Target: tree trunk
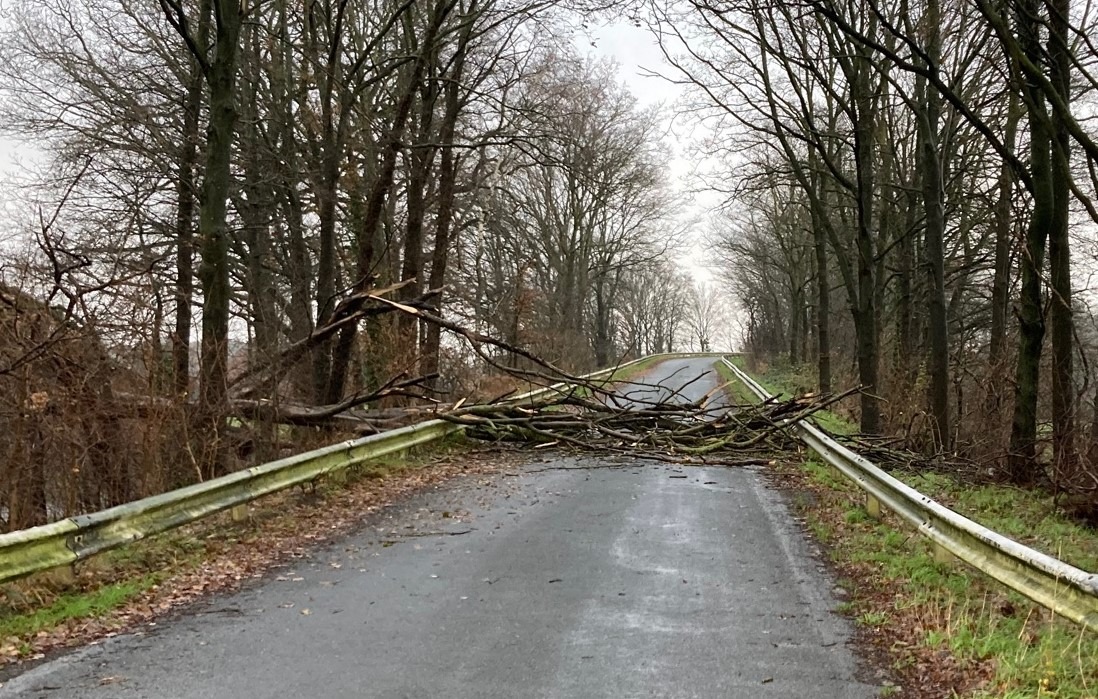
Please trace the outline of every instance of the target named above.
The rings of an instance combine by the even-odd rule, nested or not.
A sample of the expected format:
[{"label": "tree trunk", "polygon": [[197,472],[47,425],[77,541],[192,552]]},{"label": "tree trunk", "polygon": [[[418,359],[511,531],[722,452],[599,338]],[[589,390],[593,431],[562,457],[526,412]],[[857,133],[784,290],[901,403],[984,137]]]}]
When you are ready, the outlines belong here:
[{"label": "tree trunk", "polygon": [[[1000,170],[997,199],[993,210],[995,235],[995,251],[992,287],[989,363],[993,372],[1002,367],[1006,354],[1006,330],[1009,304],[1008,299],[1011,269],[1010,262],[1012,243],[1012,226],[1013,172],[1009,163],[1004,160]],[[1007,120],[1003,142],[1009,148],[1013,149],[1016,139],[1017,128],[1020,117],[1017,92],[1010,90]],[[992,401],[989,405],[993,416],[998,416],[1001,407],[997,393],[991,392]]]},{"label": "tree trunk", "polygon": [[[409,283],[402,291],[402,297],[406,300],[417,298],[425,286],[423,277],[424,257],[424,223],[426,212],[428,184],[434,162],[436,146],[430,143],[434,136],[434,111],[437,98],[437,78],[431,65],[431,75],[421,91],[421,105],[418,122],[419,145],[410,153],[406,201],[406,219],[404,249],[401,274],[401,280]],[[402,316],[397,319],[402,344],[414,356],[407,359],[418,359],[419,342],[418,331],[419,324],[415,316]],[[433,63],[436,59],[433,53],[430,59]]]},{"label": "tree trunk", "polygon": [[201,261],[199,275],[203,296],[200,366],[200,420],[207,441],[206,476],[218,476],[227,469],[227,446],[223,430],[227,404],[228,331],[231,294],[226,202],[230,194],[232,145],[237,114],[234,103],[236,63],[242,19],[239,0],[221,0],[217,5],[216,40],[215,55],[208,72],[210,111],[208,131],[205,176],[203,182],[198,235]]},{"label": "tree trunk", "polygon": [[[1075,387],[1073,377],[1074,331],[1070,261],[1069,218],[1072,178],[1070,160],[1071,138],[1066,127],[1068,116],[1057,109],[1052,114],[1050,179],[1054,199],[1048,245],[1050,269],[1051,305],[1053,452],[1057,477],[1070,479],[1077,467],[1075,443]],[[1071,104],[1071,64],[1069,26],[1070,0],[1050,0],[1047,5],[1049,13],[1048,53],[1051,57],[1050,82],[1064,105]]]},{"label": "tree trunk", "polygon": [[[816,275],[816,322],[818,391],[822,394],[831,392],[830,301],[831,290],[828,262],[828,238],[824,222],[821,218],[825,213],[821,211],[819,206],[810,206],[811,211]],[[810,162],[812,180],[816,180],[818,176],[815,164]]]},{"label": "tree trunk", "polygon": [[[431,257],[429,288],[440,290],[445,284],[453,224],[457,174],[457,161],[453,144],[458,119],[464,103],[461,93],[469,42],[474,26],[474,22],[468,21],[455,47],[452,71],[443,85],[444,111],[439,130],[440,154],[438,196],[435,225],[435,237]],[[428,322],[422,332],[422,372],[428,374],[438,372],[440,367],[440,327]],[[443,313],[443,298],[439,299],[439,314]],[[475,3],[469,6],[471,11]]]},{"label": "tree trunk", "polygon": [[[1018,303],[1019,343],[1015,380],[1015,399],[1007,467],[1010,478],[1020,485],[1036,481],[1038,401],[1040,361],[1045,330],[1042,308],[1042,294],[1041,279],[1048,231],[1054,222],[1055,197],[1051,169],[1051,137],[1044,97],[1034,79],[1026,77],[1024,86],[1030,131],[1030,167],[1033,186],[1033,210],[1026,232],[1021,259],[1021,289]],[[1027,0],[1017,13],[1019,36],[1027,55],[1039,55],[1038,2]]]},{"label": "tree trunk", "polygon": [[876,269],[875,238],[873,227],[874,189],[874,139],[873,118],[874,108],[870,82],[871,61],[860,54],[856,59],[851,97],[856,115],[854,130],[855,163],[857,179],[857,231],[856,235],[858,296],[855,323],[859,380],[863,388],[860,398],[861,417],[860,428],[864,434],[877,434],[880,429],[880,409],[875,394],[879,380],[879,340],[874,273]]},{"label": "tree trunk", "polygon": [[[952,434],[950,418],[949,348],[944,279],[945,254],[944,247],[945,221],[943,200],[942,169],[939,153],[940,141],[938,126],[942,98],[936,89],[928,86],[925,80],[919,80],[923,101],[921,112],[917,116],[922,189],[925,218],[925,256],[928,274],[929,403],[935,447],[946,452],[952,447]],[[927,68],[933,76],[937,74],[940,51],[940,0],[928,0],[925,21],[929,33],[926,50]]]},{"label": "tree trunk", "polygon": [[[174,331],[171,337],[173,377],[173,391],[178,398],[184,398],[190,389],[190,349],[194,279],[194,262],[193,224],[196,192],[195,169],[198,159],[199,127],[204,76],[198,60],[192,56],[190,63],[191,76],[185,99],[183,129],[181,135],[181,151],[177,171],[176,191],[177,203],[175,227],[176,239],[176,283]],[[212,0],[203,0],[200,5],[198,45],[203,51],[208,42],[211,7]]]}]

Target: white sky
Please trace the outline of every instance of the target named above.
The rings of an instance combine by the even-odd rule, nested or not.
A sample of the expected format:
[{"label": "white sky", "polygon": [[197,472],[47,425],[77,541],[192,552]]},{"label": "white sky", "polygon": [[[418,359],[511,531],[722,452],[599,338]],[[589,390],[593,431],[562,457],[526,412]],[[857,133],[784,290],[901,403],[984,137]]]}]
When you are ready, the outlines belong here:
[{"label": "white sky", "polygon": [[[682,101],[684,88],[657,75],[673,75],[673,69],[665,60],[663,54],[651,32],[646,28],[639,28],[626,21],[619,21],[591,28],[576,37],[576,44],[579,50],[614,59],[619,65],[619,76],[643,106],[660,105],[665,109],[667,124],[667,142],[674,154],[668,165],[671,184],[684,192],[690,188],[689,177],[694,168],[687,155],[691,139],[690,128],[683,119],[675,119],[675,106]],[[696,197],[694,203],[682,215],[682,223],[693,222],[690,232],[690,247],[680,258],[681,265],[699,282],[711,283],[714,277],[705,262],[710,256],[706,253],[702,229],[707,205],[713,205],[702,197]]]}]

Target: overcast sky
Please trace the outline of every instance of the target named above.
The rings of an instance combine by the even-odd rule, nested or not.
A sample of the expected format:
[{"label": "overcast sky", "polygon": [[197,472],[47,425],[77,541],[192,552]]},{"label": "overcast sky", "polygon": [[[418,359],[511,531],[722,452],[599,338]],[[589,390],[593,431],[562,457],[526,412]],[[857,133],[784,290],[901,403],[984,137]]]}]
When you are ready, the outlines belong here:
[{"label": "overcast sky", "polygon": [[[619,65],[619,76],[637,98],[641,106],[662,105],[666,114],[668,130],[666,139],[673,152],[673,159],[668,163],[670,180],[676,187],[686,190],[690,185],[688,178],[693,166],[687,154],[692,130],[685,120],[675,117],[675,107],[682,102],[683,88],[658,75],[673,75],[673,69],[665,60],[662,52],[651,32],[646,28],[638,28],[625,20],[590,28],[576,37],[577,47],[595,55],[613,58]],[[683,213],[683,222],[696,221],[691,230],[692,249],[685,252],[681,262],[698,280],[708,282],[713,278],[704,261],[710,259],[702,239],[706,208],[713,205],[713,200],[702,195],[694,198],[694,205]]]}]

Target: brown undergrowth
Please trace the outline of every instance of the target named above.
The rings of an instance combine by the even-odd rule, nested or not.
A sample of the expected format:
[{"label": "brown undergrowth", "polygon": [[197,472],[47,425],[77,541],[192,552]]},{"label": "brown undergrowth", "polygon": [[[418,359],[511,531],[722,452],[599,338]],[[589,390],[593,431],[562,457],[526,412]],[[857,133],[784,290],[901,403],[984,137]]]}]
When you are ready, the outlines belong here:
[{"label": "brown undergrowth", "polygon": [[156,537],[106,553],[80,565],[75,580],[65,581],[55,575],[42,575],[0,587],[0,677],[57,649],[90,643],[150,623],[210,594],[228,592],[334,538],[355,530],[381,511],[422,490],[432,488],[457,477],[487,475],[509,466],[513,457],[499,451],[452,444],[420,456],[368,463],[349,471],[344,479],[330,479],[268,497],[253,503],[248,521],[233,523],[227,512]]}]

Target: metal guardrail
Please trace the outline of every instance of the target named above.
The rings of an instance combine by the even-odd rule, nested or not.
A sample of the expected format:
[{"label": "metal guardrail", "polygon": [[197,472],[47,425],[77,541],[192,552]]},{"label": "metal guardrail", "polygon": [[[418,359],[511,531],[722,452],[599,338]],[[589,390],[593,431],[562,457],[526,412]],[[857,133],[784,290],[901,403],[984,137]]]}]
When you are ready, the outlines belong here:
[{"label": "metal guardrail", "polygon": [[[461,432],[465,427],[438,419],[348,441],[260,465],[221,477],[89,514],[72,517],[32,528],[0,535],[0,583],[54,568],[71,565],[103,551],[148,537],[337,471]],[[587,375],[583,379],[608,379],[617,371],[662,355],[652,355]],[[551,392],[566,390],[567,382],[530,391],[510,398],[511,402],[529,400]]]},{"label": "metal guardrail", "polygon": [[[805,419],[792,426],[804,442],[849,479],[935,544],[975,568],[1060,615],[1094,631],[1098,631],[1098,574],[1085,571],[1014,541],[962,516],[891,476],[867,460],[837,442]],[[729,361],[722,359],[726,366],[762,401],[772,397],[759,383]]]},{"label": "metal guardrail", "polygon": [[333,445],[232,473],[225,476],[89,514],[77,516],[40,526],[0,535],[0,582],[61,566],[73,564],[108,549],[145,538],[330,473],[459,432],[462,427],[440,420],[430,421]]}]

